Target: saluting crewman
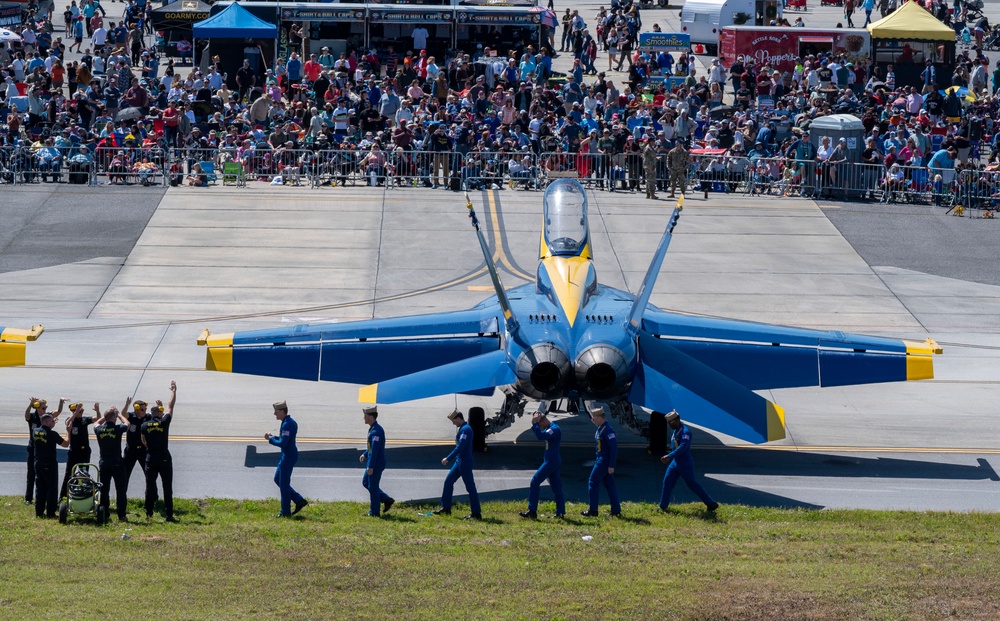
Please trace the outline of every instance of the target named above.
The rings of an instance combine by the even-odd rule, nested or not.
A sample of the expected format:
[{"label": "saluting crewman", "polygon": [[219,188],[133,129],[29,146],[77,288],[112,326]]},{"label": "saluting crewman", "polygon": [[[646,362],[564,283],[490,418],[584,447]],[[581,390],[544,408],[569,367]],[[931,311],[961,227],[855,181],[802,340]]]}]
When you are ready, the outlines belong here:
[{"label": "saluting crewman", "polygon": [[157,400],[155,405],[151,410],[151,418],[142,424],[140,429],[142,441],[147,450],[145,474],[146,481],[145,500],[146,519],[152,518],[157,492],[157,476],[161,479],[166,518],[168,522],[174,522],[172,496],[172,460],[168,449],[169,431],[176,398],[176,383],[172,380],[170,385],[171,395],[165,411],[161,400]]},{"label": "saluting crewman", "polygon": [[[25,420],[28,424],[27,469],[27,474],[25,498],[25,504],[29,505],[33,503],[35,484],[36,486],[35,472],[34,429],[40,425],[41,416],[47,412],[47,400],[31,397],[24,415]],[[53,414],[54,420],[58,418],[67,399],[62,398],[59,402],[58,410]]]},{"label": "saluting crewman", "polygon": [[369,491],[370,499],[370,510],[368,515],[374,517],[380,516],[380,506],[384,504],[382,511],[388,512],[395,500],[383,492],[380,488],[380,482],[382,474],[386,466],[385,449],[385,436],[383,428],[377,421],[378,414],[377,407],[363,408],[364,421],[370,427],[367,436],[367,451],[360,456],[360,461],[366,464],[366,470],[363,479],[363,487]]},{"label": "saluting crewman", "polygon": [[[297,462],[298,456],[296,441],[298,427],[296,422],[289,415],[286,401],[282,401],[273,404],[274,417],[281,422],[278,436],[274,436],[268,432],[263,435],[270,445],[280,447],[281,455],[274,476],[274,483],[279,486],[280,494],[280,512],[277,517],[289,517],[301,511],[309,502],[292,488],[290,482],[293,469]],[[295,509],[291,509],[291,502],[295,502]]]},{"label": "saluting crewman", "polygon": [[671,494],[678,478],[683,478],[688,487],[705,503],[709,511],[715,511],[719,505],[697,481],[694,476],[694,462],[690,452],[691,438],[691,432],[682,422],[678,412],[674,410],[667,414],[666,421],[672,430],[671,441],[672,451],[661,458],[661,462],[669,464],[663,481],[660,503],[660,508],[665,511],[668,509]]},{"label": "saluting crewman", "polygon": [[462,412],[456,410],[448,415],[449,420],[458,428],[456,435],[456,445],[452,452],[441,460],[442,465],[448,465],[450,461],[455,460],[444,482],[441,508],[435,510],[434,514],[451,515],[452,498],[455,482],[461,477],[465,485],[470,498],[470,515],[465,516],[465,519],[481,520],[482,516],[478,494],[474,481],[472,448],[473,444],[473,432],[471,427],[465,420]]},{"label": "saluting crewman", "polygon": [[537,508],[541,483],[547,479],[555,496],[556,508],[555,517],[565,517],[565,500],[559,470],[561,463],[560,447],[561,439],[561,431],[558,424],[549,420],[545,412],[537,411],[532,418],[532,431],[537,438],[545,443],[543,462],[530,481],[528,501],[528,510],[518,514],[522,517],[529,518],[537,518]]},{"label": "saluting crewman", "polygon": [[58,483],[57,446],[68,447],[69,441],[53,430],[56,418],[49,413],[43,413],[40,417],[40,424],[32,431],[35,461],[34,467],[36,479],[35,500],[35,511],[38,518],[44,517],[55,518],[58,502]]},{"label": "saluting crewman", "polygon": [[596,459],[588,481],[589,502],[591,507],[580,514],[586,517],[598,517],[600,486],[603,483],[607,490],[611,507],[611,517],[621,516],[621,507],[614,477],[617,455],[617,442],[614,430],[606,420],[605,410],[601,407],[594,407],[590,413],[592,422],[597,428],[595,433],[596,451]]},{"label": "saluting crewman", "polygon": [[60,493],[60,497],[68,497],[68,482],[73,473],[73,468],[78,464],[86,464],[91,463],[91,450],[89,436],[89,426],[95,422],[95,417],[83,416],[84,412],[83,403],[79,402],[68,405],[72,415],[67,419],[66,426],[70,444],[67,458],[67,462]]},{"label": "saluting crewman", "polygon": [[[128,428],[128,419],[113,406],[104,413],[100,424],[95,427],[95,434],[98,443],[100,459],[99,464],[99,479],[102,489],[100,503],[105,509],[104,515],[109,515],[111,482],[114,482],[116,493],[116,508],[119,521],[127,521],[127,494],[124,479],[124,466],[122,452],[122,439]],[[94,408],[98,415],[101,415],[99,403],[95,403]]]}]

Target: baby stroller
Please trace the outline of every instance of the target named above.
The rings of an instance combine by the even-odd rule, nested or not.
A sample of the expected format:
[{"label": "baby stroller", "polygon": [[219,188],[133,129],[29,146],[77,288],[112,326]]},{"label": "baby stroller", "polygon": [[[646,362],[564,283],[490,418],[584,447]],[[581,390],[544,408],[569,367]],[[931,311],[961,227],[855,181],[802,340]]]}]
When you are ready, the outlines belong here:
[{"label": "baby stroller", "polygon": [[101,485],[97,479],[92,476],[91,472],[97,473],[98,469],[95,464],[76,464],[68,481],[68,498],[60,503],[58,518],[60,523],[65,524],[70,516],[94,516],[98,525],[104,525],[107,521],[107,511],[100,503]]}]

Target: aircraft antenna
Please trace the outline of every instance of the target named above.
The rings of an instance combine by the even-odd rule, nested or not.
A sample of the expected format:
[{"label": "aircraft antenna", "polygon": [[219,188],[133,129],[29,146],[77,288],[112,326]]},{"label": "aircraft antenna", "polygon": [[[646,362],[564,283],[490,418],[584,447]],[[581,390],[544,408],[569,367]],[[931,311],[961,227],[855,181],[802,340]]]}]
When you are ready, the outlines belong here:
[{"label": "aircraft antenna", "polygon": [[471,200],[467,191],[465,197],[470,219],[476,231],[480,246],[503,314],[508,331],[513,334],[517,331],[519,324],[512,311],[510,303],[499,276],[495,263],[483,234]]}]

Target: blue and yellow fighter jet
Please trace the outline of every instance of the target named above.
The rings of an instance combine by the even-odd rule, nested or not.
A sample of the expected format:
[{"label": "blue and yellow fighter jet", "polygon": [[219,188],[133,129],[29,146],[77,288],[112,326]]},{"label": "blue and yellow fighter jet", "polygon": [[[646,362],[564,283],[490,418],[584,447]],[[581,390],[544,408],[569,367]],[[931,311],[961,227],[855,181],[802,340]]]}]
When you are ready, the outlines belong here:
[{"label": "blue and yellow fighter jet", "polygon": [[604,402],[625,423],[643,432],[644,423],[634,414],[633,405],[659,411],[682,410],[685,420],[755,444],[784,438],[784,410],[752,391],[805,386],[835,386],[932,378],[932,354],[941,352],[937,344],[787,327],[664,311],[649,304],[649,299],[683,205],[674,210],[637,295],[599,284],[593,262],[585,190],[576,180],[560,179],[549,185],[544,195],[544,224],[536,282],[504,291],[470,201],[468,205],[496,294],[470,310],[333,324],[211,335],[205,330],[198,343],[207,346],[207,369],[266,376],[363,384],[358,401],[387,404],[447,394],[492,395],[498,386],[507,395],[502,409],[487,424],[487,433],[508,427],[528,401]]},{"label": "blue and yellow fighter jet", "polygon": [[34,341],[44,332],[44,326],[33,326],[30,330],[0,327],[0,367],[23,366],[26,362],[26,342]]}]

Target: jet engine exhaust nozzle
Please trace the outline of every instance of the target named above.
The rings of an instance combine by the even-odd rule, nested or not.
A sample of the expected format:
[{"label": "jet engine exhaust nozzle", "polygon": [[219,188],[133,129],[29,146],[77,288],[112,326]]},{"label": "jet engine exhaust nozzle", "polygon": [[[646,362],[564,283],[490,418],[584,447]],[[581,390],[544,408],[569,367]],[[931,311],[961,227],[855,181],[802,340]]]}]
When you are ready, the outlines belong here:
[{"label": "jet engine exhaust nozzle", "polygon": [[629,366],[624,354],[618,348],[606,345],[594,345],[581,352],[574,365],[576,385],[580,391],[594,398],[605,398],[619,394],[626,389],[630,379]]},{"label": "jet engine exhaust nozzle", "polygon": [[523,353],[518,359],[516,369],[518,379],[517,386],[522,393],[531,398],[538,399],[550,399],[562,397],[570,383],[572,376],[572,370],[568,358],[564,352],[552,344],[540,344]]}]

